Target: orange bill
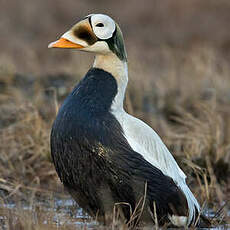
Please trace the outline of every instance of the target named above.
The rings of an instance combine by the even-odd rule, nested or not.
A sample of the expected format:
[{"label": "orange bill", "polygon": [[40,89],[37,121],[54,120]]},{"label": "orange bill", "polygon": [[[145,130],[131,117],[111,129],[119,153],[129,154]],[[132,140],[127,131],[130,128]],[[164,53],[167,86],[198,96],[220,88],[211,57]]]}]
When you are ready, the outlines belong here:
[{"label": "orange bill", "polygon": [[74,43],[64,38],[60,38],[60,39],[54,42],[51,42],[48,46],[48,48],[73,48],[80,49],[85,47],[79,44]]}]

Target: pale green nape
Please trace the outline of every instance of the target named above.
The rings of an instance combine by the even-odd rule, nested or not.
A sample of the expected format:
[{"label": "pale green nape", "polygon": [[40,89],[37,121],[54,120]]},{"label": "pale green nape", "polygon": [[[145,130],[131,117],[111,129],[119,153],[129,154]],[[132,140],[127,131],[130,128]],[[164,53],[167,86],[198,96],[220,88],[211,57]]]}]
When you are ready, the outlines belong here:
[{"label": "pale green nape", "polygon": [[111,51],[115,53],[118,57],[120,60],[128,62],[127,61],[127,54],[125,48],[123,36],[120,28],[117,23],[116,25],[116,29],[115,33],[112,38],[111,38],[106,41]]}]

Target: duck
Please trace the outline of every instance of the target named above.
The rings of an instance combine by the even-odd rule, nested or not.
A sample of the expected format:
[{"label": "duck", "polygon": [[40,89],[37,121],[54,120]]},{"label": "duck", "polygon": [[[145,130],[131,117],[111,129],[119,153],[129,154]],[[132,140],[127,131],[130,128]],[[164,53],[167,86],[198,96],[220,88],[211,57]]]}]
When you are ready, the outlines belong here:
[{"label": "duck", "polygon": [[86,74],[74,88],[61,105],[51,130],[50,141],[52,159],[58,175],[64,186],[80,207],[91,216],[107,226],[111,221],[115,205],[119,206],[121,219],[129,224],[133,211],[138,209],[142,200],[141,211],[135,221],[153,226],[156,222],[161,225],[168,224],[179,227],[193,225],[200,214],[200,205],[188,186],[186,182],[186,175],[181,169],[172,155],[157,133],[147,124],[126,112],[123,106],[128,79],[127,55],[122,32],[119,26],[110,16],[103,14],[90,14],[74,25],[57,40],[49,44],[48,48],[66,48],[93,53],[95,57],[93,65]]}]

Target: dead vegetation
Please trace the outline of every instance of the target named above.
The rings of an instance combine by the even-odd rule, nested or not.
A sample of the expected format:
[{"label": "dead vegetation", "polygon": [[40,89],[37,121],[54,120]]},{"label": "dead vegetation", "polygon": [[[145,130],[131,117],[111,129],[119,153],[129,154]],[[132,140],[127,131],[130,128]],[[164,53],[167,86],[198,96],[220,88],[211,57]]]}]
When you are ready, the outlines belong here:
[{"label": "dead vegetation", "polygon": [[[188,176],[188,183],[201,204],[205,204],[205,208],[210,207],[215,212],[219,213],[213,223],[228,218],[229,183],[230,133],[230,124],[229,120],[230,110],[230,102],[223,95],[227,98],[227,91],[226,82],[230,81],[226,78],[227,72],[217,72],[211,71],[202,82],[200,72],[193,72],[193,80],[187,79],[189,83],[178,86],[174,81],[181,81],[176,73],[172,75],[173,80],[169,78],[156,78],[155,84],[149,88],[149,84],[143,86],[144,90],[137,89],[137,85],[145,84],[139,79],[132,79],[128,90],[126,104],[127,110],[145,120],[159,133],[181,166]],[[58,180],[50,158],[49,139],[50,128],[56,113],[57,104],[61,102],[74,83],[74,77],[69,75],[37,77],[37,81],[33,81],[29,78],[24,77],[21,87],[18,83],[21,76],[17,74],[12,74],[10,83],[2,75],[2,89],[0,109],[0,135],[1,139],[0,152],[0,188],[2,192],[2,199],[25,199],[31,192],[38,195],[42,193],[48,195],[52,191],[61,191],[61,186]],[[34,215],[35,211],[27,213],[21,212],[19,208],[8,212],[7,216],[16,215],[16,225],[20,222],[23,229],[30,229],[31,225],[35,229],[43,229],[43,224],[33,222],[27,222],[23,220],[29,215]],[[215,62],[210,65],[200,61],[199,65],[208,72]],[[111,229],[121,229],[121,224],[117,225],[115,221]],[[216,77],[220,78],[217,85],[212,83]],[[30,91],[26,91],[24,86],[30,83]],[[187,66],[184,66],[182,72],[187,73]],[[194,54],[188,53],[189,59]],[[55,229],[50,221],[50,228]],[[206,84],[212,84],[208,89]],[[42,222],[44,216],[40,218]],[[149,81],[151,86],[151,78]],[[221,211],[217,211],[222,207]]]},{"label": "dead vegetation", "polygon": [[[50,157],[49,140],[50,129],[58,106],[71,89],[87,70],[91,62],[89,55],[67,51],[47,51],[46,45],[69,27],[73,21],[93,12],[97,6],[98,11],[107,13],[118,19],[124,33],[129,57],[129,71],[130,79],[126,101],[127,110],[148,123],[158,132],[188,177],[187,181],[200,203],[210,215],[214,215],[213,224],[219,224],[229,221],[230,179],[230,53],[229,44],[230,34],[228,29],[230,4],[227,0],[214,1],[206,0],[201,2],[197,0],[190,3],[181,0],[177,1],[148,1],[148,7],[116,1],[116,4],[103,1],[96,3],[85,1],[77,4],[72,0],[67,0],[65,4],[58,0],[55,6],[51,3],[44,0],[38,1],[26,1],[26,5],[16,1],[1,1],[0,29],[4,32],[0,38],[2,44],[0,56],[0,215],[0,227],[4,223],[5,229],[76,229],[75,222],[79,220],[74,216],[75,210],[70,209],[65,216],[56,218],[57,209],[50,212],[44,209],[44,203],[37,205],[37,197],[44,196],[51,208],[55,196],[53,192],[66,196],[56,174]],[[117,225],[115,219],[110,229],[128,229],[125,225]],[[21,201],[29,201],[31,209],[27,210],[22,208]],[[11,201],[17,203],[15,208],[6,208]],[[88,229],[90,225],[76,225],[80,229]],[[120,215],[115,208],[114,218]],[[45,12],[43,18],[39,20],[41,12]],[[60,220],[59,226],[54,220]],[[121,2],[125,6],[120,7]]]}]

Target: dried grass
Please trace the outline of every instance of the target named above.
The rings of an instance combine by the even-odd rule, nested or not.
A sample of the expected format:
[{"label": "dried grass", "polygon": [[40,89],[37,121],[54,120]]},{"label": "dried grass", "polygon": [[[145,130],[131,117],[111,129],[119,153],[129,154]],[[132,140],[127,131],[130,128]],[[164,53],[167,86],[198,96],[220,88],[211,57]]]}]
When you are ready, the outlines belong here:
[{"label": "dried grass", "polygon": [[[63,193],[50,158],[49,138],[50,128],[58,106],[74,85],[86,71],[91,60],[87,55],[68,51],[48,51],[44,47],[55,38],[57,33],[64,32],[74,19],[84,16],[94,10],[96,6],[102,9],[109,5],[112,10],[105,11],[119,19],[125,35],[129,59],[130,80],[127,94],[126,107],[129,112],[150,124],[160,135],[188,177],[187,181],[200,203],[212,208],[218,215],[214,218],[213,223],[223,219],[229,222],[230,178],[230,75],[229,59],[230,55],[229,42],[230,32],[226,29],[229,23],[229,4],[228,0],[213,1],[207,0],[202,2],[198,0],[189,3],[182,0],[178,1],[147,1],[146,5],[122,3],[122,11],[118,4],[102,1],[100,3],[78,2],[69,0],[64,5],[60,0],[54,5],[45,1],[28,1],[24,4],[7,1],[1,3],[1,30],[5,29],[0,38],[2,44],[0,58],[0,197],[6,202],[11,199],[16,199],[16,203],[27,199],[30,193],[30,200],[39,195],[44,194],[48,195],[54,190]],[[51,224],[42,224],[46,213],[36,224],[33,220],[34,213],[22,212],[20,207],[15,210],[1,209],[8,221],[8,229],[68,229],[73,227],[58,227]],[[115,219],[111,228],[120,229],[115,223],[118,212],[113,215]],[[138,215],[134,212],[135,220],[142,213],[138,207]],[[38,23],[42,11],[44,17]],[[128,228],[124,224],[123,229]]]},{"label": "dried grass", "polygon": [[[229,101],[222,99],[222,88],[227,87],[220,84],[214,89],[203,95],[205,87],[199,77],[194,77],[193,81],[196,86],[195,91],[190,89],[189,85],[184,84],[184,87],[180,88],[179,97],[175,92],[177,85],[170,86],[167,94],[164,88],[154,86],[151,90],[147,88],[147,95],[140,90],[131,82],[127,93],[126,107],[129,112],[143,119],[159,132],[163,139],[174,154],[179,163],[188,176],[188,182],[192,190],[198,198],[200,203],[210,207],[220,215],[212,220],[213,225],[227,219],[229,204],[222,206],[223,202],[229,200],[229,176],[230,141],[230,123],[227,118],[230,113]],[[17,197],[24,200],[30,194],[50,194],[50,191],[60,191],[60,184],[58,180],[50,158],[49,135],[52,122],[55,116],[58,105],[68,92],[73,81],[73,77],[57,78],[49,75],[45,82],[43,78],[38,78],[38,82],[33,82],[31,87],[36,89],[26,93],[23,85],[16,88],[15,83],[16,74],[11,74],[11,80],[5,83],[4,90],[0,97],[0,137],[1,141],[0,150],[0,188],[4,199],[10,199]],[[135,220],[140,217],[144,202],[143,199],[132,213],[132,217],[128,226],[119,222],[119,209],[115,209],[111,229],[118,229],[137,228]],[[15,227],[20,222],[21,229],[38,229],[42,229],[43,225],[25,221],[29,217],[24,213],[19,214],[14,211],[8,213],[9,222],[13,215],[18,216]],[[171,79],[166,78],[162,84],[162,79],[157,79],[157,84],[165,87],[171,83]],[[156,105],[155,110],[144,109],[150,104]],[[61,91],[58,83],[55,83],[61,79],[63,80]],[[25,84],[31,79],[24,78]],[[209,78],[215,78],[210,72]],[[225,74],[218,76],[225,79]],[[134,97],[133,92],[138,92]],[[135,103],[138,96],[138,104]],[[9,229],[15,229],[12,225]],[[154,92],[154,97],[150,92]],[[141,103],[145,107],[140,107]],[[49,226],[52,230],[54,226]],[[157,215],[155,219],[157,224]]]}]

